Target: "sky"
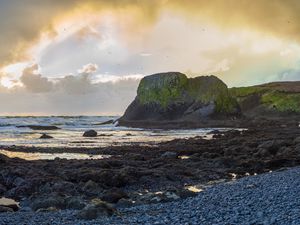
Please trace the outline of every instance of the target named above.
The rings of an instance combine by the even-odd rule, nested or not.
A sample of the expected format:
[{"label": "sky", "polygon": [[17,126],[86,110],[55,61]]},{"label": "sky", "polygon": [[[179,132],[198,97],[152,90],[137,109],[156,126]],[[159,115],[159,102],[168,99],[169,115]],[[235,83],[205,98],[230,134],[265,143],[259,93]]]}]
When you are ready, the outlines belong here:
[{"label": "sky", "polygon": [[215,74],[230,87],[252,85],[275,81],[300,80],[300,0],[191,0],[187,1],[179,0],[57,0],[0,0],[0,115],[121,115],[134,98],[139,81],[144,76],[160,72],[175,71],[183,72],[190,77]]}]

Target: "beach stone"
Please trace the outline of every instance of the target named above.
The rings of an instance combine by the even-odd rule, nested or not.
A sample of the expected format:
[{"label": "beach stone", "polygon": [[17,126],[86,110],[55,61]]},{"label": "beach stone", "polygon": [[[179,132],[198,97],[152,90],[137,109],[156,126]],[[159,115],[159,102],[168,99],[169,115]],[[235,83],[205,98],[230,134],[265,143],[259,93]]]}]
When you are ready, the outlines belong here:
[{"label": "beach stone", "polygon": [[97,132],[94,130],[87,130],[89,131],[85,131],[83,135],[83,137],[96,137],[97,136]]},{"label": "beach stone", "polygon": [[81,210],[79,212],[76,216],[80,219],[87,220],[91,220],[96,219],[100,217],[107,216],[111,216],[117,212],[115,208],[112,205],[105,202],[99,199],[93,199],[90,204],[85,207]]},{"label": "beach stone", "polygon": [[43,135],[39,138],[42,139],[52,139],[53,137],[49,135],[45,134],[41,134]]}]

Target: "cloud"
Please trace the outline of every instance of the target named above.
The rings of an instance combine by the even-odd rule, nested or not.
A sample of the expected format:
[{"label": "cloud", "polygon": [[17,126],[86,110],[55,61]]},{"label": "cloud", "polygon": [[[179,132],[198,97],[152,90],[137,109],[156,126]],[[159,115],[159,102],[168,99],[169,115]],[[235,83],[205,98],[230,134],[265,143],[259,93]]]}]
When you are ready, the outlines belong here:
[{"label": "cloud", "polygon": [[99,65],[90,63],[85,65],[84,65],[82,69],[78,70],[79,73],[87,74],[91,74],[96,72],[98,70],[98,66]]},{"label": "cloud", "polygon": [[[117,17],[123,16],[119,23],[130,23],[133,27],[128,26],[126,31],[132,33],[131,38],[139,34],[139,30],[144,30],[145,28],[159,19],[162,12],[169,11],[179,12],[189,18],[207,23],[213,23],[225,29],[230,28],[248,28],[267,33],[276,36],[299,42],[300,40],[299,32],[300,28],[300,1],[296,0],[256,0],[252,1],[246,0],[214,0],[210,1],[204,0],[192,0],[188,1],[176,0],[169,1],[167,0],[143,0],[139,1],[133,0],[88,0],[84,1],[74,0],[68,0],[64,1],[56,0],[45,0],[41,1],[33,0],[25,0],[21,1],[13,0],[0,0],[0,27],[1,31],[0,42],[0,61],[2,65],[9,63],[26,59],[29,57],[27,50],[39,40],[44,35],[57,36],[57,26],[69,18],[73,18],[80,16],[85,19],[94,12],[101,13],[111,12],[111,14]],[[94,30],[88,27],[84,27],[79,32],[79,36],[86,35],[98,35]]]},{"label": "cloud", "polygon": [[39,68],[37,64],[35,64],[31,66],[24,69],[22,76],[21,75],[20,80],[27,90],[31,92],[37,93],[50,92],[53,88],[53,83],[46,78],[47,77],[42,77],[42,75],[37,73],[37,72]]},{"label": "cloud", "polygon": [[0,84],[0,102],[4,103],[0,110],[0,114],[11,115],[100,115],[121,115],[135,96],[138,83],[142,76],[136,75],[130,75],[122,77],[110,75],[106,75],[108,79],[99,79],[99,75],[94,75],[85,73],[81,73],[74,75],[66,75],[60,78],[56,78],[50,79],[37,72],[41,69],[35,64],[24,69],[20,81],[23,86],[15,86],[11,88],[6,88]]}]

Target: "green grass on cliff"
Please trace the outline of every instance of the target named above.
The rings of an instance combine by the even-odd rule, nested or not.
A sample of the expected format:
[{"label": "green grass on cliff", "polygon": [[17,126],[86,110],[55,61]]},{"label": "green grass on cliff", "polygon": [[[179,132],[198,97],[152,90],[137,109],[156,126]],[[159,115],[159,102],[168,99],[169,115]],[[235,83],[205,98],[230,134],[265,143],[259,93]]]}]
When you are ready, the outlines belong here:
[{"label": "green grass on cliff", "polygon": [[239,103],[240,103],[246,99],[250,96],[256,95],[260,97],[260,101],[261,105],[262,105],[268,109],[275,110],[279,112],[294,112],[299,113],[300,111],[300,93],[298,92],[287,92],[278,90],[274,90],[272,87],[260,86],[254,86],[252,87],[231,88],[230,91],[231,95],[235,97]]},{"label": "green grass on cliff", "polygon": [[266,92],[266,93],[262,95],[261,99],[262,103],[266,105],[271,108],[278,110],[280,112],[295,112],[300,113],[300,93],[285,93],[277,91],[273,91],[275,92]]}]

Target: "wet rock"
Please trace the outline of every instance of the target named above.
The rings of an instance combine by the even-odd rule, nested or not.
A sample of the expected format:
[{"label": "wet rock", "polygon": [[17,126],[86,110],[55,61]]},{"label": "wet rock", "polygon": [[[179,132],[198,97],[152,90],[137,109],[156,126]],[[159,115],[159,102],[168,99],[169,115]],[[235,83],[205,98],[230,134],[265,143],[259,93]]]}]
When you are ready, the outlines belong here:
[{"label": "wet rock", "polygon": [[117,208],[125,208],[130,207],[134,205],[134,203],[131,199],[123,198],[119,200],[116,205]]},{"label": "wet rock", "polygon": [[52,139],[53,137],[49,135],[45,134],[42,134],[40,138],[41,139]]},{"label": "wet rock", "polygon": [[78,218],[81,219],[87,220],[91,220],[104,216],[111,216],[117,212],[116,210],[112,205],[102,201],[99,199],[93,199],[91,203],[81,210],[77,215]]},{"label": "wet rock", "polygon": [[300,137],[296,137],[294,140],[294,144],[297,144],[295,145],[300,144]]},{"label": "wet rock", "polygon": [[0,184],[0,195],[4,195],[2,194],[4,193],[8,190],[7,189],[4,185]]},{"label": "wet rock", "polygon": [[177,157],[177,153],[176,152],[172,152],[168,151],[164,153],[160,156],[160,158],[167,159],[176,159]]},{"label": "wet rock", "polygon": [[72,209],[79,210],[83,209],[86,205],[81,197],[70,197],[66,199],[66,208],[68,209]]},{"label": "wet rock", "polygon": [[114,120],[109,120],[107,121],[95,124],[96,125],[104,125],[113,124],[114,122]]},{"label": "wet rock", "polygon": [[4,206],[0,206],[0,213],[13,212],[15,211],[12,209],[12,208]]},{"label": "wet rock", "polygon": [[269,151],[267,149],[261,148],[260,148],[257,153],[258,156],[267,157],[271,155]]},{"label": "wet rock", "polygon": [[55,212],[59,210],[55,207],[50,207],[48,208],[41,208],[36,211],[37,213],[46,212]]},{"label": "wet rock", "polygon": [[87,130],[89,131],[85,131],[83,135],[83,137],[96,137],[97,136],[97,132],[94,130]]},{"label": "wet rock", "polygon": [[209,134],[220,134],[222,133],[218,130],[213,130],[208,133]]},{"label": "wet rock", "polygon": [[65,207],[65,200],[63,197],[59,196],[43,196],[38,198],[37,198],[32,202],[31,207],[34,211],[37,211],[39,209],[46,209],[52,207],[59,209],[64,209]]},{"label": "wet rock", "polygon": [[60,129],[60,128],[56,126],[52,126],[36,125],[22,125],[20,126],[15,126],[18,128],[29,128],[33,130],[56,130]]},{"label": "wet rock", "polygon": [[110,203],[116,203],[121,199],[128,198],[128,195],[123,191],[119,189],[115,188],[114,188],[110,190],[105,192],[103,196],[100,198],[104,201]]},{"label": "wet rock", "polygon": [[83,190],[86,194],[91,195],[98,195],[102,190],[99,185],[95,182],[91,180],[90,180],[86,182],[83,187]]}]

